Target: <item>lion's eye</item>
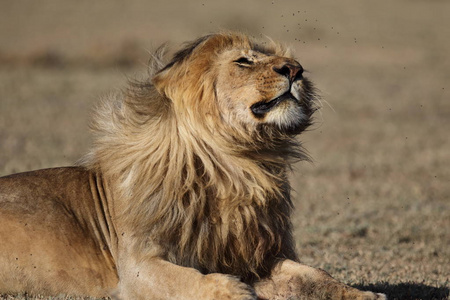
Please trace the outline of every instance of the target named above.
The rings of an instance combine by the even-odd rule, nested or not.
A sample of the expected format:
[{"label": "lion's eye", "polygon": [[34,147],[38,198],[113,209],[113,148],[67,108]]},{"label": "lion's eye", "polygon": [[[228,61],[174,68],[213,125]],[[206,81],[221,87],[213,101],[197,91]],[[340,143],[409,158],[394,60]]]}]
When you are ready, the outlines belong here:
[{"label": "lion's eye", "polygon": [[254,64],[254,62],[245,57],[241,57],[233,62],[237,63],[239,65],[245,66],[249,66]]}]

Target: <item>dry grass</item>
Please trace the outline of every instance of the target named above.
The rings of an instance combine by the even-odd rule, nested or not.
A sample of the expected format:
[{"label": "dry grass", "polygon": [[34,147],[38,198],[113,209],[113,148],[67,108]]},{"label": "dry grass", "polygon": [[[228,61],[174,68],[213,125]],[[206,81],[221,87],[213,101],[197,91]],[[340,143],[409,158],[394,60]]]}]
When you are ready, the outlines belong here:
[{"label": "dry grass", "polygon": [[[145,71],[146,51],[166,39],[179,42],[219,28],[239,28],[254,34],[266,34],[291,44],[328,103],[317,116],[315,129],[301,137],[314,160],[314,164],[300,163],[292,177],[297,209],[294,218],[299,251],[304,262],[327,270],[339,279],[359,287],[386,293],[393,299],[448,299],[450,284],[450,101],[450,63],[448,56],[450,45],[445,33],[450,28],[449,3],[445,1],[398,1],[330,2],[266,1],[256,4],[256,0],[227,5],[208,1],[184,1],[177,5],[155,0],[156,9],[151,9],[147,2],[133,1],[126,5],[108,2],[97,4],[43,1],[38,8],[21,1],[11,2],[0,13],[0,175],[40,168],[72,164],[88,149],[90,141],[87,125],[90,108],[101,95],[124,84],[127,78]],[[0,296],[0,299],[36,299],[28,296]],[[176,21],[165,20],[169,14],[177,14]]]}]

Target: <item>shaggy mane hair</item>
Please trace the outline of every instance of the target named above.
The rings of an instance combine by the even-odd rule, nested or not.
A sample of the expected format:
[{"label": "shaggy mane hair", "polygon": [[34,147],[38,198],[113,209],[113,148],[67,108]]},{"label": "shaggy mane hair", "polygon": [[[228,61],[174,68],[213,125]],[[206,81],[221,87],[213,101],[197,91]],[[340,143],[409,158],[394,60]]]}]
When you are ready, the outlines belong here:
[{"label": "shaggy mane hair", "polygon": [[[205,273],[218,272],[237,275],[249,282],[267,274],[277,259],[284,257],[297,260],[292,239],[290,219],[291,210],[290,189],[286,174],[293,160],[308,159],[294,136],[268,126],[250,128],[241,122],[232,126],[222,120],[215,95],[215,73],[207,67],[220,51],[234,47],[246,47],[279,55],[284,53],[279,46],[262,46],[250,41],[245,35],[228,33],[208,36],[187,45],[165,66],[161,60],[163,50],[155,54],[150,66],[150,78],[140,83],[133,81],[125,92],[110,97],[96,109],[92,127],[95,132],[95,140],[93,148],[83,161],[84,166],[102,175],[112,193],[114,210],[119,221],[133,230],[136,247],[180,265],[193,267]],[[157,90],[152,80],[158,74],[165,71],[172,72],[170,79],[179,82],[170,99]],[[313,87],[306,81],[307,88],[304,97],[311,100],[314,96]],[[306,112],[309,118],[315,109],[311,105]],[[302,130],[309,126],[307,121]],[[201,52],[196,51],[201,44]]]}]

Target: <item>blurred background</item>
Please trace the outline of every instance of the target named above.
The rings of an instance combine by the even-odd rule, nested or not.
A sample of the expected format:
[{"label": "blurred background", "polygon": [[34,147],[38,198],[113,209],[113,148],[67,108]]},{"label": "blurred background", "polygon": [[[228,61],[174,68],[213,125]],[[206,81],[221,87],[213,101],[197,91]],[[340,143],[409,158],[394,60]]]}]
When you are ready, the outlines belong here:
[{"label": "blurred background", "polygon": [[293,220],[299,252],[304,263],[327,270],[337,278],[356,286],[388,293],[392,299],[448,299],[450,271],[450,41],[450,0],[368,0],[364,1],[248,0],[213,1],[209,0],[172,1],[162,0],[94,1],[42,0],[38,1],[0,0],[0,175],[48,167],[72,165],[88,150],[91,140],[88,125],[91,109],[99,99],[112,91],[126,87],[127,78],[145,78],[147,61],[152,51],[166,41],[174,51],[183,42],[223,29],[239,30],[259,38],[270,37],[290,46],[321,92],[323,107],[317,114],[314,128],[300,137],[313,159],[313,163],[299,162],[292,176],[296,209]]}]

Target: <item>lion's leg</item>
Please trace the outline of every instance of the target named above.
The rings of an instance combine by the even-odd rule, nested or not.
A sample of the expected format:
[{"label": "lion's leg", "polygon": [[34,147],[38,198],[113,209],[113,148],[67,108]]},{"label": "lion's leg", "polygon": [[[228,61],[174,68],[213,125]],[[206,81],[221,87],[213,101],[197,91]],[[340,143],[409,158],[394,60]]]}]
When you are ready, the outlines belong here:
[{"label": "lion's leg", "polygon": [[377,299],[381,300],[387,298],[382,294],[377,294],[370,292],[364,292],[346,285],[336,280],[323,270],[317,269],[289,260],[284,260],[274,267],[270,278],[257,282],[254,286],[259,299],[277,300],[286,299],[298,300],[305,299],[311,300],[326,299],[353,299],[368,300]]},{"label": "lion's leg", "polygon": [[210,299],[223,300],[227,299],[246,300],[256,300],[256,295],[253,289],[249,286],[243,283],[237,278],[222,274],[212,274],[204,275],[192,268],[182,267],[163,260],[158,258],[153,258],[141,261],[137,264],[131,261],[124,262],[125,270],[120,271],[120,280],[117,292],[113,295],[113,299],[129,300],[150,299],[158,300],[161,299],[190,299],[194,300],[205,299]]}]

